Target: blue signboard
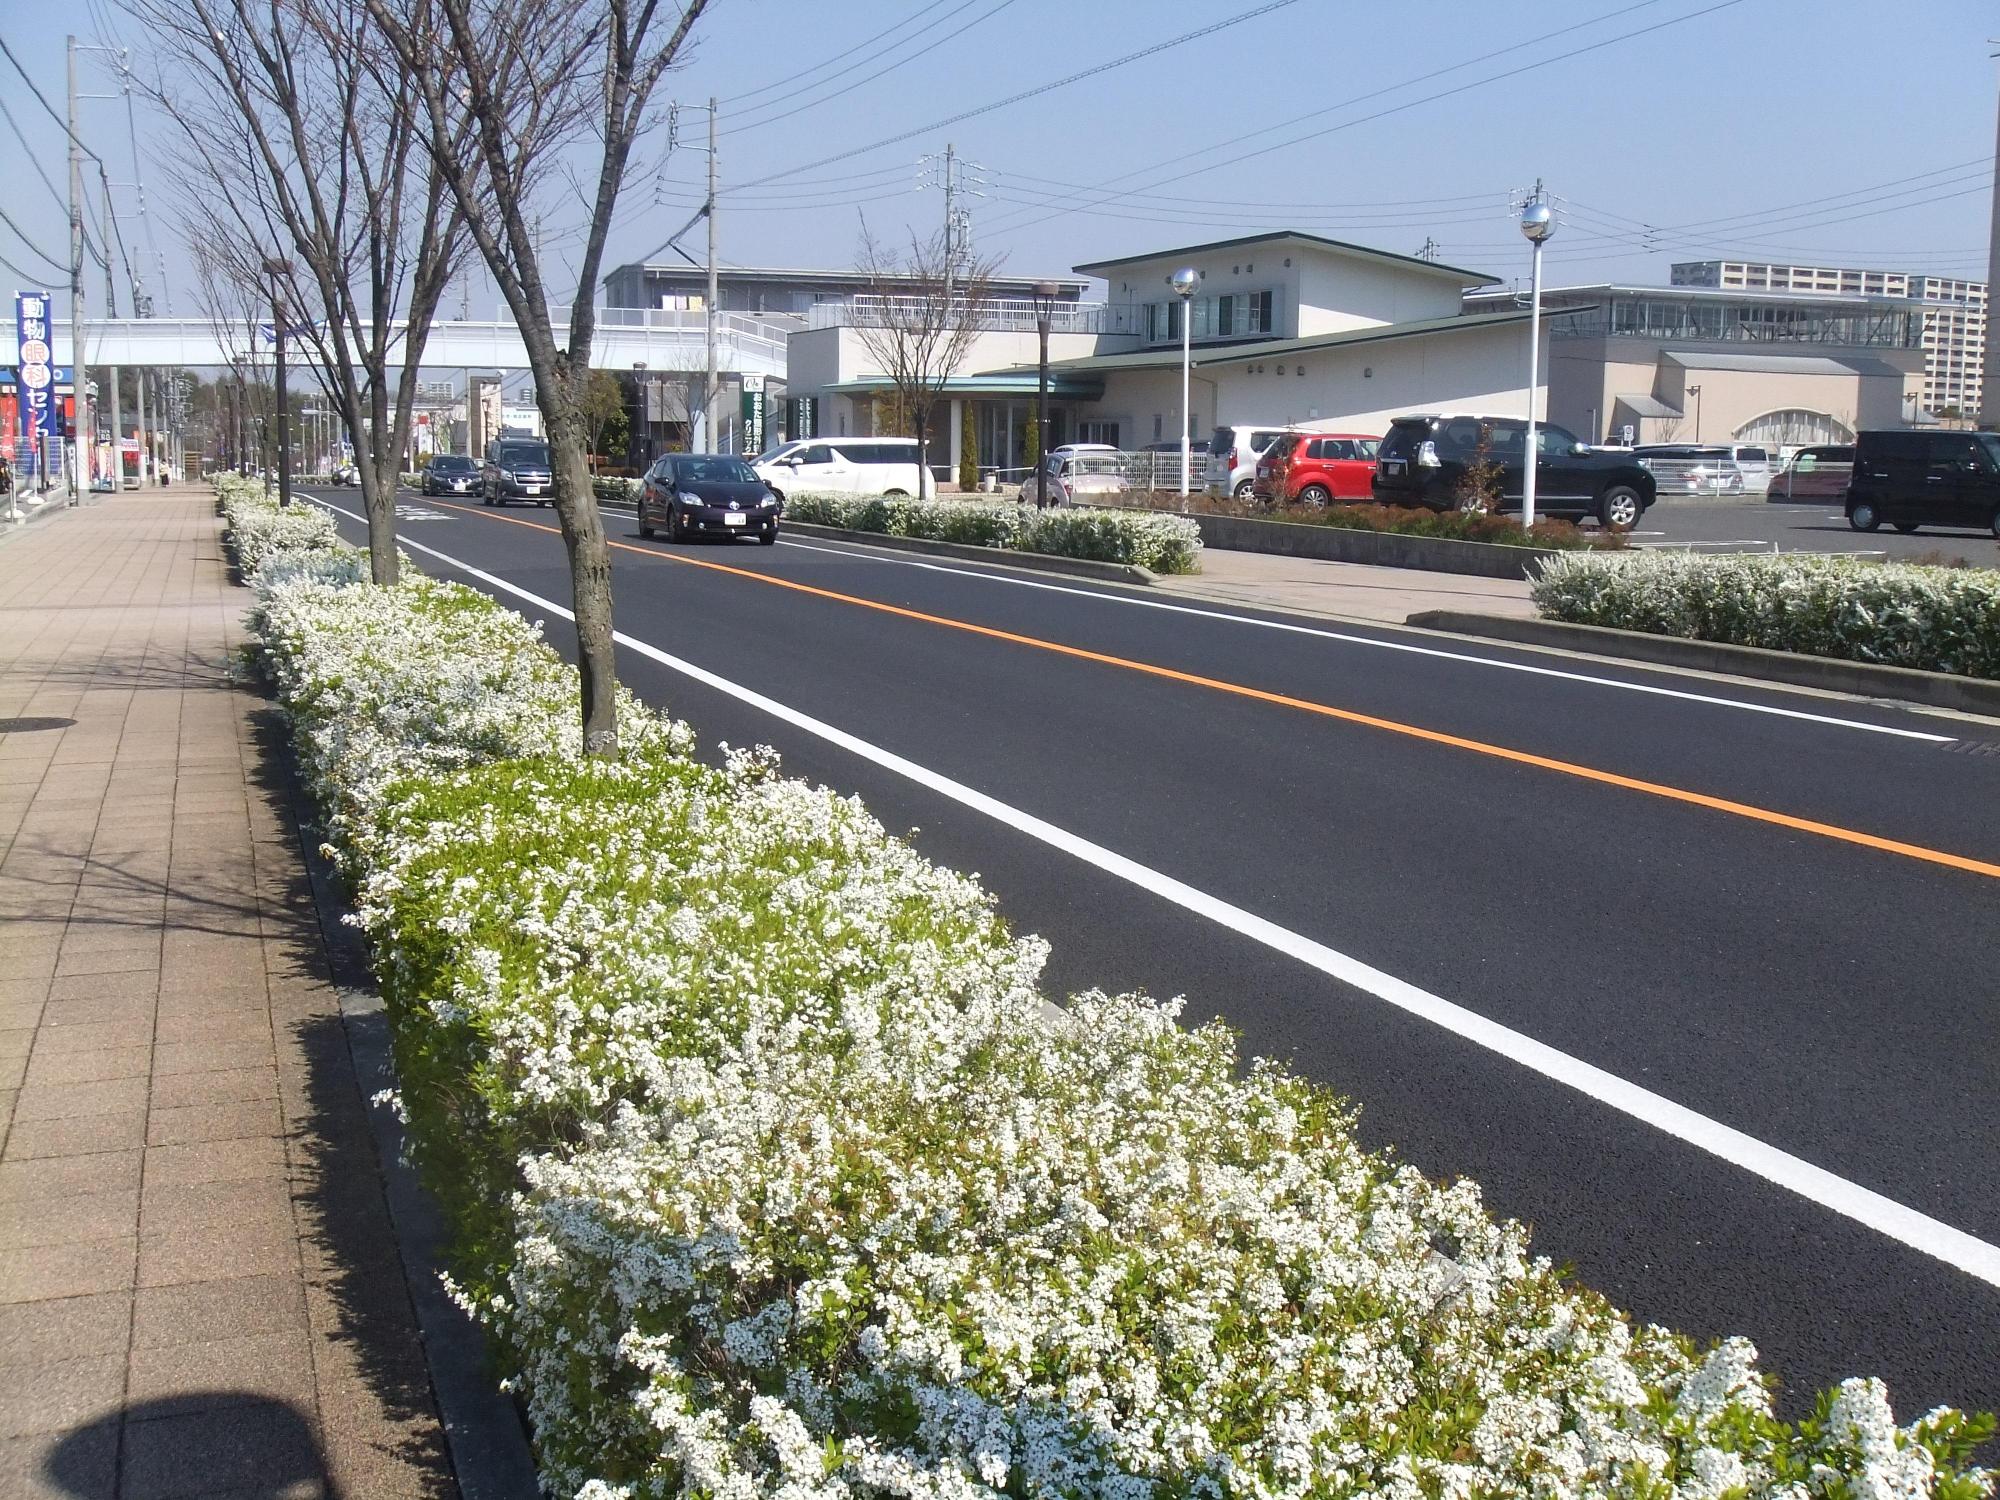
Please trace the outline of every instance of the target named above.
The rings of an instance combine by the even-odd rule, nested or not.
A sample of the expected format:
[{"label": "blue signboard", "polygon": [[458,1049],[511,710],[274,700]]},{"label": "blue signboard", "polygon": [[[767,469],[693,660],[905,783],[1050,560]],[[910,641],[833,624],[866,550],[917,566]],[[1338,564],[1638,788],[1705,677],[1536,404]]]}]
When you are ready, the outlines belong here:
[{"label": "blue signboard", "polygon": [[47,440],[57,435],[59,424],[55,403],[55,371],[52,360],[49,293],[37,291],[16,293],[16,312],[19,347],[19,429],[27,452],[40,455]]}]

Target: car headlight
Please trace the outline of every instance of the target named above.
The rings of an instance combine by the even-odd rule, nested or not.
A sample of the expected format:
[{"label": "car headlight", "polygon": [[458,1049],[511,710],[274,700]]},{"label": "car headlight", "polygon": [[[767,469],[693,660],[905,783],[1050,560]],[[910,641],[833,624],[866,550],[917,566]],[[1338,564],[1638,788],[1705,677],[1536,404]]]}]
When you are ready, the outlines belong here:
[{"label": "car headlight", "polygon": [[676,498],[681,504],[691,506],[702,506],[706,504],[699,495],[688,492],[678,492]]}]

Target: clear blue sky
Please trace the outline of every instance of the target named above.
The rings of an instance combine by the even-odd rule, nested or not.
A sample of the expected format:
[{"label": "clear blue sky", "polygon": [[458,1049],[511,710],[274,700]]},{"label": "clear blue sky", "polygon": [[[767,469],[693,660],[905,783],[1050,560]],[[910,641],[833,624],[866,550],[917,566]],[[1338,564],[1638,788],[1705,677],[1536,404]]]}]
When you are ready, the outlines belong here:
[{"label": "clear blue sky", "polygon": [[[1527,253],[1504,208],[1507,193],[1540,177],[1566,202],[1566,224],[1550,246],[1550,281],[1665,281],[1669,261],[1732,254],[1984,275],[1995,123],[1994,4],[1933,0],[1903,8],[1838,0],[1436,0],[1420,5],[1298,0],[1217,33],[1030,99],[800,173],[791,170],[978,107],[1255,8],[1259,0],[883,0],[862,7],[810,0],[713,0],[690,63],[667,80],[662,96],[723,99],[721,254],[733,264],[851,265],[862,219],[886,238],[936,225],[942,197],[917,185],[919,156],[954,144],[985,182],[972,206],[975,244],[1018,272],[1062,271],[1083,260],[1286,226],[1410,252],[1432,237],[1446,260],[1511,277],[1524,273]],[[698,197],[704,157],[685,144],[661,162],[665,131],[627,187],[606,264],[644,254],[682,224]],[[64,31],[132,46],[144,67],[143,39],[108,0],[81,7],[10,6],[6,38],[61,107]],[[59,262],[65,258],[62,211],[8,139],[16,164],[0,194],[9,216]],[[2,63],[0,94],[60,189],[67,184],[60,132]],[[161,165],[145,165],[174,311],[194,310]],[[122,105],[87,100],[83,133],[123,181],[131,176]],[[0,256],[33,275],[54,274],[2,224]],[[550,240],[584,214],[577,203],[550,202]],[[85,65],[84,91],[106,92],[113,80],[96,58]],[[1676,23],[1565,59],[1558,55],[1665,22]],[[138,238],[130,191],[120,193],[128,241]],[[682,115],[684,142],[702,137],[703,117]],[[140,141],[166,138],[140,111]],[[474,280],[474,308],[493,298]]]}]

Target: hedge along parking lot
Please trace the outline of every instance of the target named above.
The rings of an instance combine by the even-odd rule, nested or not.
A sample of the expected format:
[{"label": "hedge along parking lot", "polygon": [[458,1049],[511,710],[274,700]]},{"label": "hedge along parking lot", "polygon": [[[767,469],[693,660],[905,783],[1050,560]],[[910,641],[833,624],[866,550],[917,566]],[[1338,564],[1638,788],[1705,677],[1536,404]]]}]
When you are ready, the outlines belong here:
[{"label": "hedge along parking lot", "polygon": [[[783,776],[769,755],[739,750],[717,769],[694,761],[686,729],[623,699],[624,758],[612,764],[579,758],[574,676],[522,619],[476,591],[424,579],[377,591],[317,546],[290,562],[266,553],[252,625],[370,942],[394,1026],[402,1094],[418,1159],[451,1211],[460,1295],[496,1335],[553,1493],[583,1496],[1265,1496],[1979,1496],[1993,1487],[1967,1456],[1991,1425],[1940,1410],[1899,1428],[1876,1381],[1849,1380],[1804,1424],[1783,1424],[1742,1340],[1700,1351],[1666,1330],[1639,1327],[1532,1255],[1521,1227],[1490,1219],[1472,1183],[1439,1184],[1360,1149],[1341,1101],[1141,996],[1074,995],[1060,1024],[1044,1021],[1040,942],[1008,932],[986,891],[887,835],[858,802]],[[254,497],[230,512],[239,530],[257,526]]]},{"label": "hedge along parking lot", "polygon": [[1021,503],[948,498],[924,499],[801,494],[786,496],[784,515],[791,520],[874,533],[1141,566],[1160,574],[1190,574],[1199,570],[1200,536],[1196,527],[1183,517],[1142,511],[1067,507],[1038,508]]},{"label": "hedge along parking lot", "polygon": [[2000,572],[1886,563],[1811,555],[1725,557],[1659,552],[1616,555],[1570,553],[1544,560],[1529,592],[1541,615],[1554,620],[1985,678],[2000,678]]}]

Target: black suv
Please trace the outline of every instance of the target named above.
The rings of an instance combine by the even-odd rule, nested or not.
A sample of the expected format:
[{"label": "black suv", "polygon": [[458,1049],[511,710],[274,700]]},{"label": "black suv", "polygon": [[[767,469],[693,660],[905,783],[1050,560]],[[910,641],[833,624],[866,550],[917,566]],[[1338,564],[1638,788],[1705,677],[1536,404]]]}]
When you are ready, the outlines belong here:
[{"label": "black suv", "polygon": [[547,445],[539,439],[506,438],[495,441],[488,449],[482,470],[483,502],[488,505],[502,505],[513,499],[529,499],[545,506],[552,504],[552,476]]},{"label": "black suv", "polygon": [[[1522,418],[1450,414],[1397,417],[1380,444],[1372,493],[1380,503],[1424,506],[1439,510],[1468,507],[1462,488],[1467,467],[1483,455],[1498,471],[1499,510],[1519,512],[1523,502],[1526,421]],[[1607,527],[1630,529],[1656,498],[1655,478],[1627,451],[1592,449],[1561,427],[1541,423],[1537,429],[1537,516],[1570,518],[1594,516]]]},{"label": "black suv", "polygon": [[1844,511],[1852,528],[1874,532],[1885,520],[1907,534],[1925,525],[1989,531],[2000,538],[2000,435],[1982,432],[1890,430],[1861,432],[1857,438]]}]

